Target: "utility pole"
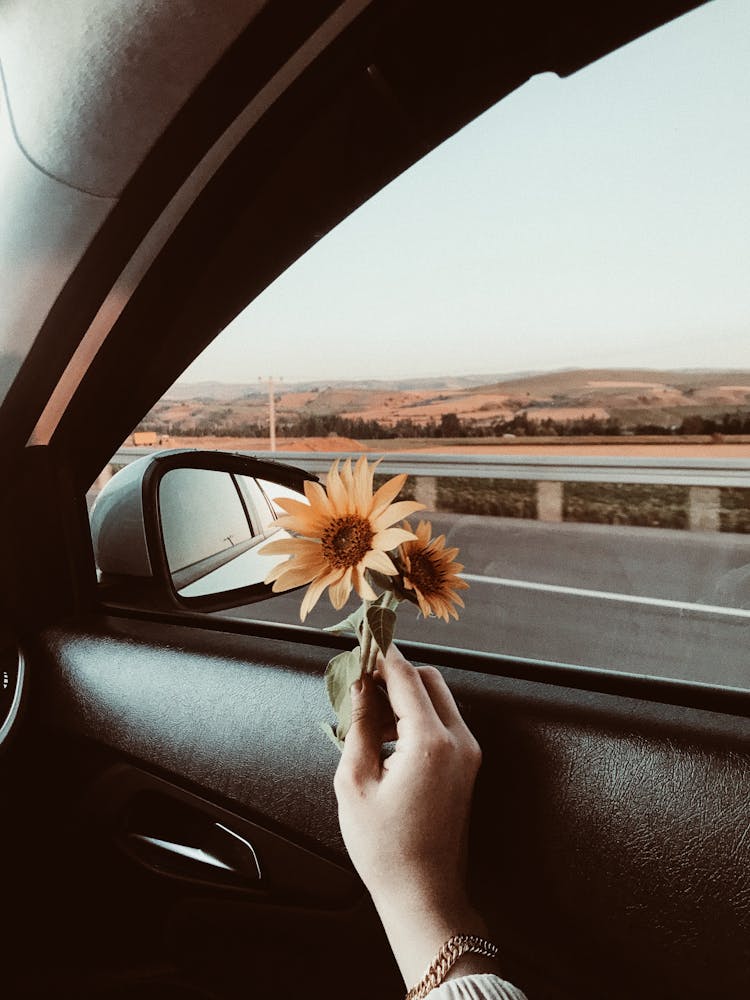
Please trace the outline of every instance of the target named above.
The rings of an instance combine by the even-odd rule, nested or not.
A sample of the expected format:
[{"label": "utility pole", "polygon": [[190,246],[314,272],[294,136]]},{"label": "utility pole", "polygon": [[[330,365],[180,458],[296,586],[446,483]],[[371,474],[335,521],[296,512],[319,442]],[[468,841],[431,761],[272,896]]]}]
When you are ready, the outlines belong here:
[{"label": "utility pole", "polygon": [[265,382],[268,388],[269,404],[269,426],[270,452],[276,452],[276,430],[275,405],[274,378],[271,376],[264,380],[261,377],[260,382]]}]

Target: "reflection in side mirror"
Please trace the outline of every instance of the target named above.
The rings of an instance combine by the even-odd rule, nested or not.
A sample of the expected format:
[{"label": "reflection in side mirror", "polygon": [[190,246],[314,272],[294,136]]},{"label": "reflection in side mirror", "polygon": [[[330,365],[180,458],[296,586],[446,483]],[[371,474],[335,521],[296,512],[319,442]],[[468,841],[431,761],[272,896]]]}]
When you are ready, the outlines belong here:
[{"label": "reflection in side mirror", "polygon": [[265,480],[213,470],[182,468],[167,471],[160,481],[158,501],[166,559],[174,588],[181,597],[201,597],[261,584],[268,572],[278,561],[278,556],[264,556],[258,551],[268,539],[287,536],[285,532],[274,524],[281,509],[274,501],[279,496],[288,495],[304,501],[305,495]]},{"label": "reflection in side mirror", "polygon": [[132,463],[114,476],[99,495],[91,512],[92,535],[103,596],[113,602],[156,609],[181,608],[210,611],[233,607],[270,597],[273,590],[262,582],[279,557],[259,554],[266,541],[287,535],[276,523],[283,511],[275,499],[288,496],[305,503],[304,481],[317,479],[302,470],[279,463],[222,452],[174,451],[153,454]]}]

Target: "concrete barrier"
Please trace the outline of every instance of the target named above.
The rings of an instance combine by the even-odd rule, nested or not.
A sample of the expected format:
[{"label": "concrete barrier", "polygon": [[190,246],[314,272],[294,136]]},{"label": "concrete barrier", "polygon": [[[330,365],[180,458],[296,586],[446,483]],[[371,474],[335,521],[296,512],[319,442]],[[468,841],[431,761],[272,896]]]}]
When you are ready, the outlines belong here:
[{"label": "concrete barrier", "polygon": [[537,481],[536,490],[537,519],[546,522],[563,522],[563,502],[564,498],[563,483],[558,481],[544,481]]},{"label": "concrete barrier", "polygon": [[721,531],[721,491],[719,487],[691,486],[689,490],[688,513],[689,531]]}]

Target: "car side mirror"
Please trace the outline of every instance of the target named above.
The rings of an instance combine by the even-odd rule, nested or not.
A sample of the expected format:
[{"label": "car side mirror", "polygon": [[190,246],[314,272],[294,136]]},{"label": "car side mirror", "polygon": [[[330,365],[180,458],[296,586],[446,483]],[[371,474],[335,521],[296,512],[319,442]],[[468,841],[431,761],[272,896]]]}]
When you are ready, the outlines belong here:
[{"label": "car side mirror", "polygon": [[262,546],[270,539],[284,536],[275,519],[284,512],[275,499],[289,496],[305,502],[304,481],[318,481],[315,476],[288,465],[225,452],[179,450],[158,453],[138,459],[117,473],[102,489],[91,510],[92,535],[100,585],[107,601],[156,610],[174,609],[216,611],[269,598],[273,589],[262,581],[279,557],[261,555]]}]

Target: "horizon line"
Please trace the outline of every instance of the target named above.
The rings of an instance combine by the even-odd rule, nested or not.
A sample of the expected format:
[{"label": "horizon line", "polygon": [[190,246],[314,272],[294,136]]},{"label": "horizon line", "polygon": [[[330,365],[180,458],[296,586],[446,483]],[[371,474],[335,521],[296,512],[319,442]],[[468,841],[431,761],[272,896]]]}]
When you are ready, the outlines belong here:
[{"label": "horizon line", "polygon": [[[500,378],[505,379],[582,372],[616,371],[621,372],[645,371],[663,373],[697,373],[746,372],[750,375],[750,363],[747,367],[729,366],[680,366],[662,367],[645,365],[607,365],[592,367],[574,365],[560,368],[511,370],[504,372],[500,371],[449,373],[439,373],[428,375],[402,375],[339,376],[334,378],[324,376],[274,377],[274,382],[292,384],[298,383],[377,382],[414,382],[438,379]],[[220,377],[195,379],[177,379],[171,386],[184,385],[220,384],[225,385],[253,385],[264,380],[265,376],[258,376],[249,380],[245,379],[227,380]]]}]

